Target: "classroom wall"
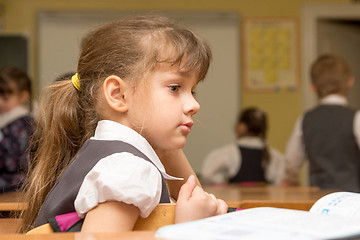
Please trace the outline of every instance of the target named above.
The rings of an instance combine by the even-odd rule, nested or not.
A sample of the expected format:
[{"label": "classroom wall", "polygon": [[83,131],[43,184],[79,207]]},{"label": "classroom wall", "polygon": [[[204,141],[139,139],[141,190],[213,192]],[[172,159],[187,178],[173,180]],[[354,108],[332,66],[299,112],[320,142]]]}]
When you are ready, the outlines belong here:
[{"label": "classroom wall", "polygon": [[[174,11],[178,10],[183,11],[234,11],[239,13],[240,19],[247,17],[290,17],[296,19],[299,25],[299,64],[301,64],[301,53],[306,50],[301,48],[301,19],[302,9],[305,4],[328,4],[349,3],[352,1],[346,0],[255,0],[149,0],[101,0],[103,1],[94,0],[0,0],[0,4],[4,9],[4,15],[0,21],[2,24],[0,31],[7,33],[23,33],[29,36],[30,42],[30,73],[35,80],[37,75],[36,56],[36,41],[37,34],[36,25],[37,13],[41,10],[111,10],[132,11],[141,10]],[[286,143],[296,119],[302,112],[302,108],[301,75],[300,80],[299,88],[293,91],[281,90],[277,92],[258,93],[248,92],[240,88],[240,100],[241,107],[251,106],[255,105],[264,109],[268,112],[269,116],[270,127],[268,135],[268,144],[282,151],[285,149]],[[33,85],[37,86],[36,81]]]}]

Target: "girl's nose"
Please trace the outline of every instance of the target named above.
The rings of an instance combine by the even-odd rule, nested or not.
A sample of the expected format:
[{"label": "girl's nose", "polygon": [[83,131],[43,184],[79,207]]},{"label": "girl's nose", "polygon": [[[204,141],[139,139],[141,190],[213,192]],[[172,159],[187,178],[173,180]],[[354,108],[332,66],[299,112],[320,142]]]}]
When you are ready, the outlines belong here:
[{"label": "girl's nose", "polygon": [[194,97],[192,94],[191,96],[187,101],[184,106],[184,111],[186,114],[190,114],[192,115],[196,114],[199,110],[200,109],[200,105]]}]

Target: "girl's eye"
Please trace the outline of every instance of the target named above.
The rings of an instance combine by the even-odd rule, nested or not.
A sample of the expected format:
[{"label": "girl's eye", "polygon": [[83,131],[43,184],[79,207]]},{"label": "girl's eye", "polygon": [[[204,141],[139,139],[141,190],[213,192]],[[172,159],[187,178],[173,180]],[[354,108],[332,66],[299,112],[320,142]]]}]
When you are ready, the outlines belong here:
[{"label": "girl's eye", "polygon": [[196,91],[194,90],[192,90],[191,93],[195,98],[196,96]]},{"label": "girl's eye", "polygon": [[180,87],[179,85],[172,85],[168,87],[170,88],[169,89],[173,92],[178,92]]}]

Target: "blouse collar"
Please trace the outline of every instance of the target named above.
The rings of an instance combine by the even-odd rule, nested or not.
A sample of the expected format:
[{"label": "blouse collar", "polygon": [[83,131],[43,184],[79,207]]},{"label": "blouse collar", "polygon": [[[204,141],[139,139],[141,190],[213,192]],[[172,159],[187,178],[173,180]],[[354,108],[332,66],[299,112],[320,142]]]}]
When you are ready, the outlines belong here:
[{"label": "blouse collar", "polygon": [[321,99],[320,102],[322,104],[341,105],[346,105],[348,104],[347,100],[344,96],[336,94],[331,94]]},{"label": "blouse collar", "polygon": [[263,141],[260,137],[252,136],[245,136],[238,138],[236,142],[240,146],[251,148],[256,148],[256,149],[260,148],[264,148],[265,145],[264,140]]}]

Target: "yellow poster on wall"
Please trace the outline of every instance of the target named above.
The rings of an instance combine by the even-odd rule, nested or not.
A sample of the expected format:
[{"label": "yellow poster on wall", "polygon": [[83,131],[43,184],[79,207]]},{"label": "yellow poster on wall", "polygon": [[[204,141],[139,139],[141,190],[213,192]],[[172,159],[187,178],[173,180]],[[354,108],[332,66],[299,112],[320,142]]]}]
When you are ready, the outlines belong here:
[{"label": "yellow poster on wall", "polygon": [[257,18],[249,18],[244,20],[243,25],[243,67],[245,90],[252,91],[266,91],[295,90],[298,86],[299,71],[298,50],[298,45],[297,22],[293,19],[279,19]]},{"label": "yellow poster on wall", "polygon": [[0,7],[0,31],[3,30],[4,26],[4,17],[5,19],[4,14],[4,8],[1,4]]}]

